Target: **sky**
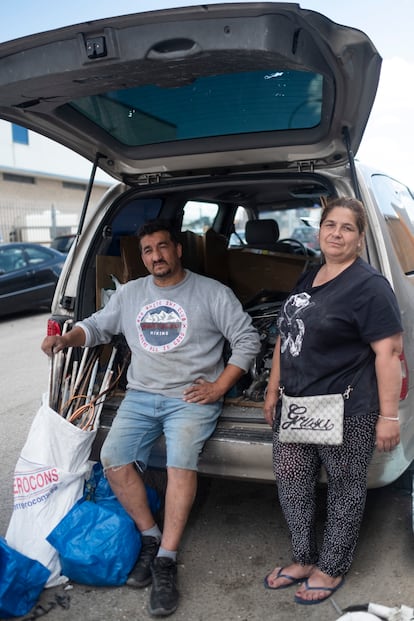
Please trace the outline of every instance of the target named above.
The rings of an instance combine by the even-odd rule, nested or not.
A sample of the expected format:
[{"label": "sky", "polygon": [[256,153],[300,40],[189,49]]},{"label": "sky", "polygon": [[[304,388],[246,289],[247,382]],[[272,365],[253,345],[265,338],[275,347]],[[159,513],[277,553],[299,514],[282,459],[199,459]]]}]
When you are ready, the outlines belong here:
[{"label": "sky", "polygon": [[[361,161],[379,168],[414,189],[414,160],[413,156],[414,124],[414,0],[300,0],[300,7],[321,12],[334,21],[363,30],[370,37],[383,59],[380,81],[374,106],[357,156]],[[155,9],[202,4],[194,0],[95,0],[73,0],[66,2],[47,0],[14,0],[2,3],[0,27],[0,42],[88,20]]]}]

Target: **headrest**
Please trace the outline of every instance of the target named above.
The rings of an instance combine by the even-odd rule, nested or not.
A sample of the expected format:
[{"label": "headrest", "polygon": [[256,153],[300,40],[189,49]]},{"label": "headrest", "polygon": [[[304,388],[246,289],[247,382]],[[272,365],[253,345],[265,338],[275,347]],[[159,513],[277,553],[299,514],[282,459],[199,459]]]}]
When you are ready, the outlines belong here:
[{"label": "headrest", "polygon": [[270,246],[278,241],[279,235],[279,227],[277,222],[272,219],[266,219],[262,220],[247,220],[245,228],[245,238],[248,245],[256,247]]}]

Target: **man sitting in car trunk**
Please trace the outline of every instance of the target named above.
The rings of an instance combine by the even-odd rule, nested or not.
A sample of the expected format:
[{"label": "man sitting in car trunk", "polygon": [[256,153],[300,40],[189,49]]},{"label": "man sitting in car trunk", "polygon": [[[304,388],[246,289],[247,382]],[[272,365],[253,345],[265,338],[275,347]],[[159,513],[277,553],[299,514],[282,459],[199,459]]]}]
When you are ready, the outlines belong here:
[{"label": "man sitting in car trunk", "polygon": [[[142,536],[141,554],[126,583],[138,589],[152,583],[148,612],[155,616],[167,616],[177,609],[179,594],[176,586],[177,550],[196,494],[198,459],[205,442],[212,434],[221,411],[223,397],[248,369],[259,348],[259,337],[250,319],[231,290],[222,284],[184,269],[181,264],[182,248],[171,228],[161,221],[152,221],[143,226],[138,233],[142,259],[150,275],[127,283],[114,293],[105,307],[77,324],[66,335],[45,337],[42,350],[49,355],[71,346],[94,346],[109,342],[115,334],[123,333],[131,350],[127,391],[101,452],[101,460],[112,489],[124,507],[134,520]],[[139,473],[145,471],[152,446],[162,433],[165,437],[167,458],[167,482],[163,533],[159,528],[148,506],[144,483]],[[226,366],[222,356],[225,339],[230,343],[231,354]]]}]

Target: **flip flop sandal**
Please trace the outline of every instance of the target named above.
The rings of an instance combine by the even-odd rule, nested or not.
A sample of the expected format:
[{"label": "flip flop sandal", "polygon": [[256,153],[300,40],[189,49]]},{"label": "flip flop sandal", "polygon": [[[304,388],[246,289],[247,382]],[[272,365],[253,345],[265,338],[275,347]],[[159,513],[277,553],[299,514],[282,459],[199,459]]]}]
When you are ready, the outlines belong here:
[{"label": "flip flop sandal", "polygon": [[275,579],[284,578],[290,581],[288,584],[284,584],[277,587],[273,587],[269,585],[268,579],[272,572],[264,578],[264,588],[272,590],[279,590],[288,588],[296,584],[302,583],[306,578],[296,578],[287,574],[283,573],[283,566],[278,572]]},{"label": "flip flop sandal", "polygon": [[327,593],[324,597],[317,599],[312,600],[302,599],[299,595],[295,595],[294,600],[297,603],[303,605],[315,605],[321,603],[331,597],[344,583],[346,577],[342,577],[341,581],[334,587],[329,587],[317,586],[313,587],[308,585],[308,578],[304,582],[306,591],[314,590],[327,591]]}]

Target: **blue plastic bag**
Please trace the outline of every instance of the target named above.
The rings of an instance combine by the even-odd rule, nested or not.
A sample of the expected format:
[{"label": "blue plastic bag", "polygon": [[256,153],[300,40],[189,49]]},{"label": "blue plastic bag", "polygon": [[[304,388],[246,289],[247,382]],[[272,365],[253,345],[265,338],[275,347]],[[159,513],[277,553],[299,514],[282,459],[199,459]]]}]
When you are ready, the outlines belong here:
[{"label": "blue plastic bag", "polygon": [[[134,522],[114,495],[103,473],[101,463],[96,463],[93,469],[92,475],[86,483],[84,496],[59,523],[47,537],[48,542],[58,550],[63,575],[76,582],[94,586],[119,586],[124,584],[139,555],[141,547],[141,538]],[[147,493],[151,510],[156,511],[159,507],[159,497],[154,489],[147,487]]]},{"label": "blue plastic bag", "polygon": [[124,512],[116,512],[102,504],[81,500],[68,513],[52,531],[47,538],[50,544],[55,547],[58,551],[63,574],[73,581],[83,584],[97,586],[119,586],[124,584],[138,557],[141,546],[140,535],[132,519]]},{"label": "blue plastic bag", "polygon": [[35,605],[50,575],[50,570],[36,560],[31,559],[10,547],[6,542],[4,538],[0,537],[0,618],[4,619],[8,618],[22,616],[28,613]]}]

